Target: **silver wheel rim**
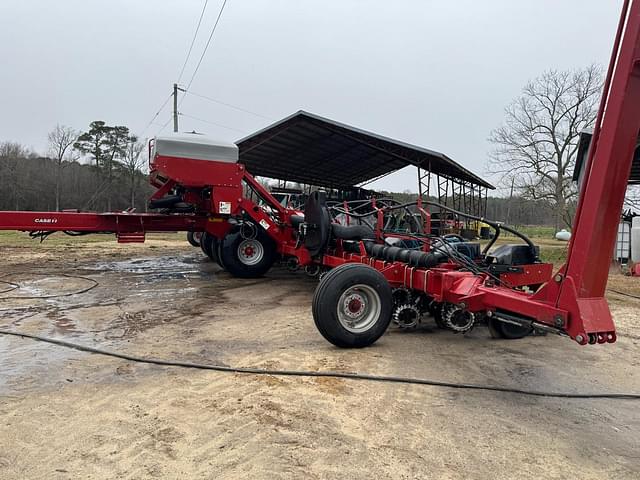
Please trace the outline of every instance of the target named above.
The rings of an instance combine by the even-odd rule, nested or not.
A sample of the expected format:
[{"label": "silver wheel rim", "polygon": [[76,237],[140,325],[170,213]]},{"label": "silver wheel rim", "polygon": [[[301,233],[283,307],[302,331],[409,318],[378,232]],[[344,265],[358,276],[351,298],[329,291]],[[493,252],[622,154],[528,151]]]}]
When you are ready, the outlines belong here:
[{"label": "silver wheel rim", "polygon": [[254,239],[245,239],[238,245],[237,252],[238,258],[241,263],[245,265],[252,266],[257,264],[264,258],[264,249],[261,243]]},{"label": "silver wheel rim", "polygon": [[341,326],[351,333],[362,333],[367,331],[376,323],[379,318],[381,310],[381,302],[380,297],[376,291],[370,286],[362,284],[358,284],[350,287],[342,293],[339,299],[337,307],[337,315]]}]

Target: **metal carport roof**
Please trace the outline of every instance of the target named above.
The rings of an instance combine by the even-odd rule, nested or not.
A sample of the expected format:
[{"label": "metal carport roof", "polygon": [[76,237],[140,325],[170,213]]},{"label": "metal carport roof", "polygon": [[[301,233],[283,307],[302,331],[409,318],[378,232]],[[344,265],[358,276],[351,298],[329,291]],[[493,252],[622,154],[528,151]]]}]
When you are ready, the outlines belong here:
[{"label": "metal carport roof", "polygon": [[410,165],[418,166],[435,174],[450,177],[494,190],[492,185],[441,153],[388,138],[324,118],[301,110],[236,142],[239,148],[240,162],[246,165],[248,171],[255,175],[332,188],[345,188],[377,178]]}]

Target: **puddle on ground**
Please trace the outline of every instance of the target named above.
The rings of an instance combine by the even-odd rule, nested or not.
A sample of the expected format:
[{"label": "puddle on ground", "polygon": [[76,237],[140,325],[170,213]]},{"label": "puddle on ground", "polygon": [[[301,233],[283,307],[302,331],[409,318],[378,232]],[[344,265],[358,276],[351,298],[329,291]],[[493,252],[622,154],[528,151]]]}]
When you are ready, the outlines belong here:
[{"label": "puddle on ground", "polygon": [[[0,294],[0,328],[12,329],[49,337],[61,338],[87,345],[99,345],[103,348],[116,350],[131,341],[137,334],[166,323],[190,318],[180,308],[180,302],[194,298],[215,281],[216,266],[202,260],[202,255],[198,254],[172,257],[147,257],[116,261],[86,263],[73,271],[64,271],[70,275],[84,276],[100,283],[97,287],[85,293],[58,297],[87,287],[87,280],[59,275],[44,275],[22,272],[8,275],[6,279],[18,283],[20,287],[4,295]],[[0,336],[0,396],[48,387],[66,381],[62,376],[69,360],[86,356],[84,353],[16,337]]]},{"label": "puddle on ground", "polygon": [[212,265],[203,261],[201,255],[185,255],[176,257],[152,257],[136,258],[120,261],[99,262],[93,265],[83,267],[84,270],[117,272],[142,275],[142,281],[146,283],[152,283],[162,280],[179,279],[183,279],[191,277],[204,278],[209,278],[213,277],[213,273],[210,269]]},{"label": "puddle on ground", "polygon": [[12,300],[29,299],[38,300],[42,300],[50,298],[60,298],[91,287],[94,285],[92,280],[70,276],[54,275],[35,272],[26,273],[21,273],[9,274],[4,278],[10,278],[12,283],[17,287],[10,291],[0,294],[0,306],[6,304]]},{"label": "puddle on ground", "polygon": [[80,358],[83,354],[82,352],[60,348],[55,348],[50,345],[16,337],[0,336],[0,354],[2,358],[2,364],[0,374],[0,396],[13,394],[50,386],[67,380],[59,377],[60,367],[66,362],[72,359]]}]

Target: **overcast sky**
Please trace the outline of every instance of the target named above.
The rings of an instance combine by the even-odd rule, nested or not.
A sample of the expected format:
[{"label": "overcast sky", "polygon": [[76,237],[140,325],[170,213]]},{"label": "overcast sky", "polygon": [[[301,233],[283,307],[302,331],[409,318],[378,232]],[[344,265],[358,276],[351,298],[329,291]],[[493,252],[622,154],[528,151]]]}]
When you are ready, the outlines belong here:
[{"label": "overcast sky", "polygon": [[[181,105],[180,131],[200,131],[216,138],[233,141],[300,109],[407,142],[440,151],[484,177],[490,130],[502,122],[504,107],[518,94],[526,81],[549,69],[579,68],[595,62],[607,65],[622,0],[379,0],[228,0],[217,30],[190,91],[253,111],[270,119],[253,115],[189,95]],[[47,133],[57,122],[84,130],[93,119],[126,126],[140,134],[168,95],[184,61],[205,0],[104,1],[84,0],[0,0],[0,90],[1,94],[0,141],[17,141],[44,153]],[[181,82],[188,83],[223,0],[209,0],[197,41]],[[416,190],[415,172],[399,172],[373,185],[395,191]],[[144,135],[155,135],[170,117],[169,103]],[[225,128],[193,119],[187,115],[229,127]]]}]

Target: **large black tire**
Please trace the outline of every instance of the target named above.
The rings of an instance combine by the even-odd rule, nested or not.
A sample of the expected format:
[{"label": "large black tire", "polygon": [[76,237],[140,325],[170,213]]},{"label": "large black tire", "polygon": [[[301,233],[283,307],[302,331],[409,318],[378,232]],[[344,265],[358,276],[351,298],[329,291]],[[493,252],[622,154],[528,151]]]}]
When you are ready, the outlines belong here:
[{"label": "large black tire", "polygon": [[211,258],[210,246],[210,242],[207,240],[211,237],[208,233],[204,232],[201,237],[200,241],[200,245],[201,249],[206,256],[210,258]]},{"label": "large black tire", "polygon": [[200,239],[200,246],[203,252],[208,257],[213,261],[219,263],[217,254],[218,250],[217,246],[218,242],[217,238],[214,236],[205,232],[202,235]]},{"label": "large black tire", "polygon": [[315,325],[324,338],[336,346],[343,348],[359,348],[369,346],[378,340],[386,331],[391,321],[393,302],[391,287],[383,275],[371,267],[360,264],[344,264],[330,271],[322,278],[314,294],[312,309]]},{"label": "large black tire", "polygon": [[227,271],[235,277],[244,278],[255,278],[263,276],[271,267],[275,261],[277,256],[276,246],[274,242],[262,228],[256,228],[256,233],[255,238],[247,239],[242,237],[240,231],[228,233],[223,240],[219,242],[218,249],[218,263]]},{"label": "large black tire", "polygon": [[197,232],[189,231],[187,234],[187,239],[190,244],[195,247],[199,247],[201,244],[200,245],[200,240],[203,234],[202,232]]},{"label": "large black tire", "polygon": [[215,257],[215,260],[222,269],[226,271],[226,268],[222,261],[221,252],[223,241],[219,240],[216,239],[216,243],[215,241],[213,248],[212,246],[213,252],[212,252]]},{"label": "large black tire", "polygon": [[532,333],[533,329],[530,327],[521,326],[500,321],[493,318],[489,318],[487,323],[489,328],[490,334],[493,338],[506,339],[511,340],[524,338]]},{"label": "large black tire", "polygon": [[210,236],[210,240],[209,240],[211,244],[210,248],[211,254],[211,259],[224,269],[224,267],[221,262],[219,256],[219,246],[220,242],[219,241],[216,237],[212,236]]}]

